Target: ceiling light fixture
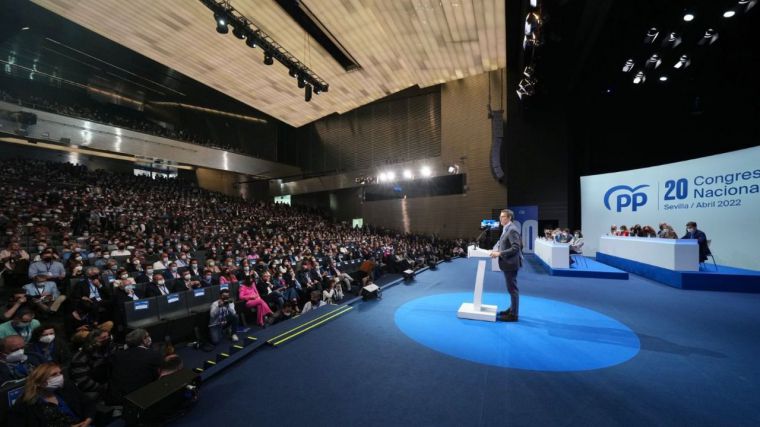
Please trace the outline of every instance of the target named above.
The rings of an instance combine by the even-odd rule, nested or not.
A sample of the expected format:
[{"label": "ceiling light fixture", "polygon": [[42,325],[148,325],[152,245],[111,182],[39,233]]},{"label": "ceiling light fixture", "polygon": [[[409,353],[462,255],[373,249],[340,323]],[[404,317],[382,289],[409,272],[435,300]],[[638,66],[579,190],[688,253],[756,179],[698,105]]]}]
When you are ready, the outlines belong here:
[{"label": "ceiling light fixture", "polygon": [[[216,25],[216,31],[221,34],[228,34],[230,24],[233,28],[233,34],[236,38],[245,40],[246,45],[252,48],[259,46],[264,50],[264,64],[272,65],[275,59],[285,66],[290,74],[294,69],[302,77],[304,81],[320,92],[329,92],[329,85],[312,70],[285,49],[259,28],[254,27],[253,23],[232,6],[228,0],[198,0],[212,11]],[[309,100],[311,97],[309,90]]]},{"label": "ceiling light fixture", "polygon": [[692,22],[695,17],[695,15],[691,13],[686,13],[685,15],[684,13],[683,20],[686,22]]}]

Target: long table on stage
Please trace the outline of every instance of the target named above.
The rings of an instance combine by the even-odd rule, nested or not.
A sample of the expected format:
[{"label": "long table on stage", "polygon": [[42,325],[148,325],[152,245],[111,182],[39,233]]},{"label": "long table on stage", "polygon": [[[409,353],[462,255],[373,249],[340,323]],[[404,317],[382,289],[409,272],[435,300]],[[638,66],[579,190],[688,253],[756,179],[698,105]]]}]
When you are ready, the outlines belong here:
[{"label": "long table on stage", "polygon": [[559,243],[549,240],[541,238],[536,238],[534,242],[534,253],[546,264],[552,269],[565,269],[569,268],[569,243]]},{"label": "long table on stage", "polygon": [[674,271],[699,271],[699,250],[697,240],[693,239],[673,239],[611,236],[601,236],[599,245],[598,253],[612,256]]}]

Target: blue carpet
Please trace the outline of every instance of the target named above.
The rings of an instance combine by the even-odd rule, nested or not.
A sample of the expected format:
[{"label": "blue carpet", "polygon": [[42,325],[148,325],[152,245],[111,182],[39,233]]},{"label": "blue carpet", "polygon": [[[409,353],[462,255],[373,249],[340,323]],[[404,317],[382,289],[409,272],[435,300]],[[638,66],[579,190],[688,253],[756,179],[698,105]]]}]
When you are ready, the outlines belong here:
[{"label": "blue carpet", "polygon": [[554,276],[577,277],[599,278],[625,280],[628,280],[629,276],[627,272],[606,264],[599,262],[592,258],[586,257],[579,255],[573,255],[572,257],[576,262],[568,268],[551,268],[546,262],[536,255],[531,254],[526,256],[526,260],[539,263],[549,274]]},{"label": "blue carpet", "polygon": [[[630,274],[629,281],[550,276],[529,261],[517,276],[522,295],[580,306],[616,320],[629,327],[640,339],[640,352],[625,363],[594,370],[557,372],[502,368],[453,357],[418,344],[394,325],[396,311],[411,300],[439,294],[472,292],[477,260],[459,259],[418,275],[411,283],[387,288],[381,300],[356,304],[354,310],[280,348],[266,346],[203,385],[199,405],[174,426],[324,425],[329,426],[641,426],[759,426],[760,418],[760,295],[722,292],[687,292]],[[506,292],[502,273],[486,271],[485,292],[502,294]],[[533,315],[526,304],[520,316],[529,320]]]},{"label": "blue carpet", "polygon": [[688,290],[698,290],[715,291],[760,293],[760,271],[749,270],[723,266],[718,266],[717,271],[713,265],[706,265],[699,271],[676,271],[598,252],[597,259],[602,262],[676,288]]},{"label": "blue carpet", "polygon": [[[471,302],[473,293],[447,293],[418,298],[401,306],[395,313],[395,324],[408,336],[418,343],[445,354],[478,363],[496,366],[541,371],[578,371],[602,368],[625,362],[635,356],[639,350],[639,340],[629,328],[613,319],[591,310],[557,301],[532,297],[522,297],[520,303],[524,315],[515,323],[475,321],[456,317],[457,310],[462,302]],[[484,304],[498,305],[502,310],[509,306],[509,295],[489,293],[484,295]]]}]

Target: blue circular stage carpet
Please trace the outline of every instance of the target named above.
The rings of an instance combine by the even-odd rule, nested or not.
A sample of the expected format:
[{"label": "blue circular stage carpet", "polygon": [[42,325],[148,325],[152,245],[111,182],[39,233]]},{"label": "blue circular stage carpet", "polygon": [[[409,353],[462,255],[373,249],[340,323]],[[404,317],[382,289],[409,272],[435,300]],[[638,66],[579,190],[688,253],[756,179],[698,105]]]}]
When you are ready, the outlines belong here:
[{"label": "blue circular stage carpet", "polygon": [[[395,322],[399,329],[416,342],[447,355],[487,365],[538,371],[579,371],[603,368],[622,363],[632,358],[639,352],[640,342],[635,333],[625,325],[607,316],[585,308],[553,300],[524,296],[520,300],[520,321],[515,323],[475,321],[457,318],[457,311],[462,302],[472,302],[473,293],[447,293],[419,298],[406,303],[395,311]],[[498,305],[500,312],[509,306],[509,298],[507,294],[484,293],[483,304]]]}]

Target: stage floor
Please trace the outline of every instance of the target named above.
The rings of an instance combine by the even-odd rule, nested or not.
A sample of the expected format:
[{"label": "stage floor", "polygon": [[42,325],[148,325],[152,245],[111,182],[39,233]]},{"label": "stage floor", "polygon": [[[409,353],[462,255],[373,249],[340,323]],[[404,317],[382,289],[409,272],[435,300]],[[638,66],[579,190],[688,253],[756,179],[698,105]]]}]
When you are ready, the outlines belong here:
[{"label": "stage floor", "polygon": [[[199,405],[174,426],[239,425],[380,425],[449,426],[560,425],[564,426],[621,425],[760,426],[760,369],[756,359],[760,351],[760,295],[716,292],[687,293],[631,274],[629,281],[550,276],[530,262],[517,275],[523,299],[520,323],[483,323],[456,319],[456,302],[472,293],[477,259],[459,259],[420,274],[409,284],[401,283],[384,291],[382,300],[356,303],[354,310],[280,348],[264,347],[202,386]],[[507,297],[502,273],[487,271],[485,277],[486,300],[505,308]],[[499,348],[478,359],[477,352],[466,352],[472,338],[492,343]]]}]

